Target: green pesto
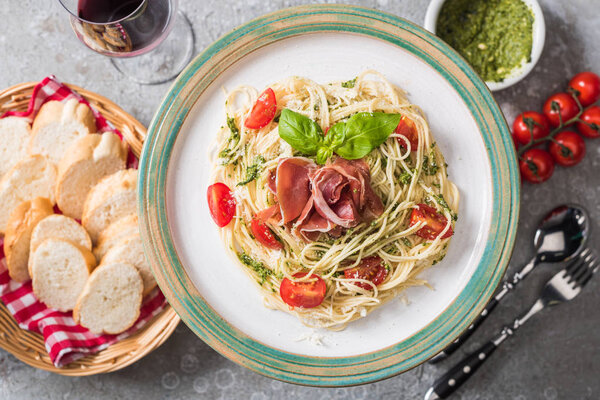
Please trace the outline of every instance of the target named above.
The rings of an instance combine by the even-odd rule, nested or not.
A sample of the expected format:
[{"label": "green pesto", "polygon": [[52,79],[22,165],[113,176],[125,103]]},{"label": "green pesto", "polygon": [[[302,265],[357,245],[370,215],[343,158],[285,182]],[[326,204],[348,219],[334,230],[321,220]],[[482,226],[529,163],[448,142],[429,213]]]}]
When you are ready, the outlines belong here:
[{"label": "green pesto", "polygon": [[528,6],[521,0],[447,0],[442,7],[437,21],[436,30],[437,35],[460,53],[473,67],[485,81],[499,82],[504,80],[514,69],[531,60],[534,15]]}]

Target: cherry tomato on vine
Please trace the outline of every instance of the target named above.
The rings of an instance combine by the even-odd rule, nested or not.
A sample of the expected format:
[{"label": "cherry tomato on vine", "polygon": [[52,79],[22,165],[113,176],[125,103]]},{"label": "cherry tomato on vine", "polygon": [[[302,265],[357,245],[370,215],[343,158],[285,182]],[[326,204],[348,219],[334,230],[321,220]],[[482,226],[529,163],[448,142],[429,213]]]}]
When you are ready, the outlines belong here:
[{"label": "cherry tomato on vine", "polygon": [[275,92],[271,88],[267,88],[258,98],[252,109],[249,117],[245,120],[244,125],[250,129],[258,129],[262,128],[268,124],[274,119],[277,109]]},{"label": "cherry tomato on vine", "polygon": [[582,72],[574,76],[569,83],[569,87],[577,93],[577,96],[582,106],[585,107],[595,103],[600,97],[600,77],[592,72],[586,71],[587,72]]},{"label": "cherry tomato on vine", "polygon": [[[325,281],[313,273],[311,276],[312,281],[295,282],[287,278],[283,279],[280,286],[280,296],[285,303],[293,307],[314,308],[321,304],[325,296],[327,288]],[[293,277],[298,279],[308,275],[304,272],[300,272],[293,275]]]},{"label": "cherry tomato on vine", "polygon": [[544,114],[533,111],[525,111],[516,118],[513,124],[513,135],[517,143],[528,144],[531,140],[532,132],[533,134],[533,141],[544,137],[548,135],[550,131],[548,119]]},{"label": "cherry tomato on vine", "polygon": [[[432,207],[422,203],[416,205],[419,207],[413,209],[410,217],[409,226],[413,226],[423,221],[427,223],[416,233],[416,235],[429,240],[434,240],[443,231],[447,224],[447,218]],[[440,239],[444,239],[453,236],[453,230],[451,226]]]},{"label": "cherry tomato on vine", "polygon": [[265,224],[255,217],[251,222],[251,230],[256,239],[263,245],[268,248],[277,250],[283,248],[283,246],[277,239],[269,227]]},{"label": "cherry tomato on vine", "polygon": [[[403,135],[406,139],[410,142],[411,152],[416,152],[418,148],[419,142],[418,134],[415,125],[413,121],[404,116],[403,116],[400,121],[397,127],[395,128],[394,133]],[[406,147],[406,141],[398,136],[397,140],[401,147]]]},{"label": "cherry tomato on vine", "polygon": [[210,213],[214,221],[219,227],[223,227],[229,224],[235,214],[236,208],[236,202],[231,191],[228,186],[220,182],[214,184],[209,186],[207,192],[207,199]]},{"label": "cherry tomato on vine", "polygon": [[551,155],[546,151],[535,147],[524,152],[520,160],[520,170],[523,178],[528,181],[534,183],[540,183],[549,179],[554,171],[554,162]]},{"label": "cherry tomato on vine", "polygon": [[[344,277],[347,279],[362,279],[371,281],[376,286],[383,282],[388,275],[388,271],[383,264],[383,260],[378,256],[373,256],[362,259],[358,266],[344,270]],[[360,282],[355,282],[352,284],[367,290],[371,290],[372,286],[366,283]]]},{"label": "cherry tomato on vine", "polygon": [[580,121],[577,124],[577,128],[580,133],[589,138],[596,138],[600,136],[600,106],[592,106],[585,110],[580,117]]},{"label": "cherry tomato on vine", "polygon": [[581,137],[581,136],[574,132],[570,131],[563,131],[554,136],[554,140],[549,144],[549,151],[556,163],[563,166],[572,166],[577,164],[584,158],[586,151],[585,143]]},{"label": "cherry tomato on vine", "polygon": [[561,121],[564,123],[576,116],[579,111],[579,108],[573,96],[567,93],[558,93],[549,97],[546,101],[543,107],[543,111],[552,126],[559,126]]}]

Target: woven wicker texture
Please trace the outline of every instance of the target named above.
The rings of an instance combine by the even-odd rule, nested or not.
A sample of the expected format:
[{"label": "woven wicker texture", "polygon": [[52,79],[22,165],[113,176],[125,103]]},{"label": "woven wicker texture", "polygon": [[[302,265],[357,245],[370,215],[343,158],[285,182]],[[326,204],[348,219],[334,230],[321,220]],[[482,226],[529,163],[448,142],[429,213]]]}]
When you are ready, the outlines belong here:
[{"label": "woven wicker texture", "polygon": [[[53,365],[45,349],[43,337],[39,334],[21,329],[5,306],[0,301],[0,347],[11,353],[20,360],[34,367],[69,376],[85,376],[115,371],[125,367],[140,359],[161,345],[174,331],[180,319],[172,308],[168,306],[143,328],[131,336],[94,355],[87,356],[60,369]],[[109,121],[122,133],[124,138],[132,148],[135,155],[139,157],[146,132],[145,127],[138,121],[112,102],[104,97],[73,85],[67,85],[84,97]],[[6,111],[13,110],[26,111],[33,89],[37,82],[28,82],[11,87],[0,92],[0,115]]]}]

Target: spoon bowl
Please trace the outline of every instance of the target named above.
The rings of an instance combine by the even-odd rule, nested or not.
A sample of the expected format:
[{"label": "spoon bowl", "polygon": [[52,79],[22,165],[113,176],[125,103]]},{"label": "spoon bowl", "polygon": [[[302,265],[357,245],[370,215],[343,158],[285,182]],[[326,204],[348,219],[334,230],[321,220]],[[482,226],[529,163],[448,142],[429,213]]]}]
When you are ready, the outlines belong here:
[{"label": "spoon bowl", "polygon": [[570,260],[581,252],[589,235],[589,217],[587,213],[581,206],[575,205],[562,205],[551,211],[542,221],[535,234],[534,243],[536,250],[538,262],[556,263]]}]

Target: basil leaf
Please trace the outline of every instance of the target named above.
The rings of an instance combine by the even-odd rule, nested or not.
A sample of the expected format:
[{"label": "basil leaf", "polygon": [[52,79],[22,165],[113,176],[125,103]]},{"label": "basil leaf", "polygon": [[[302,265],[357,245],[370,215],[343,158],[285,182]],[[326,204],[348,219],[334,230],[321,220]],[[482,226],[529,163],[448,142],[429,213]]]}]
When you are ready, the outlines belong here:
[{"label": "basil leaf", "polygon": [[340,156],[347,159],[358,159],[364,157],[377,147],[383,143],[395,129],[399,123],[401,118],[401,114],[388,114],[379,112],[367,113],[362,113],[354,114],[345,124],[345,142],[334,151]]},{"label": "basil leaf", "polygon": [[319,164],[325,164],[328,158],[329,159],[333,154],[333,152],[331,148],[325,147],[320,147],[317,152],[316,161]]},{"label": "basil leaf", "polygon": [[344,143],[345,139],[345,122],[338,122],[330,128],[325,137],[323,143],[325,146],[334,150],[339,147]]},{"label": "basil leaf", "polygon": [[322,130],[318,124],[314,121],[305,116],[288,109],[283,109],[279,121],[279,136],[289,144],[296,150],[307,155],[315,155],[320,147],[322,146],[323,136]]}]

